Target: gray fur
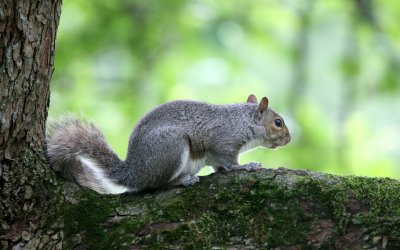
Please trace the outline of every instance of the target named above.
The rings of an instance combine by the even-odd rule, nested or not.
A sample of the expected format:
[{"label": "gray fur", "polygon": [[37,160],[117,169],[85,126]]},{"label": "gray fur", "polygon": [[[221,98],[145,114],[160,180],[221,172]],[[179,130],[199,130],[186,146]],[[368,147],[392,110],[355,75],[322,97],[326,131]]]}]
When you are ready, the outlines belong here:
[{"label": "gray fur", "polygon": [[[126,187],[132,191],[136,191],[168,185],[186,185],[193,184],[198,181],[193,172],[200,170],[193,165],[193,169],[181,172],[176,172],[182,165],[188,149],[190,162],[198,160],[197,164],[203,163],[225,171],[244,169],[249,170],[257,170],[260,166],[255,163],[239,165],[238,160],[238,155],[242,147],[251,141],[258,140],[262,142],[262,146],[273,148],[287,144],[290,140],[290,135],[285,125],[281,128],[274,128],[273,123],[274,118],[279,116],[271,110],[267,109],[260,113],[258,104],[253,102],[225,105],[213,105],[205,103],[192,101],[174,101],[159,106],[144,116],[135,127],[130,138],[128,148],[128,154],[125,161],[121,161],[108,145],[100,131],[91,123],[73,118],[64,119],[51,125],[47,136],[48,152],[53,169],[63,175],[66,179],[75,181],[82,185],[93,189],[101,193],[107,193],[107,190],[102,189],[101,185],[85,167],[78,157],[82,155],[93,160],[113,183]],[[172,180],[171,179],[176,173],[181,173]]]}]

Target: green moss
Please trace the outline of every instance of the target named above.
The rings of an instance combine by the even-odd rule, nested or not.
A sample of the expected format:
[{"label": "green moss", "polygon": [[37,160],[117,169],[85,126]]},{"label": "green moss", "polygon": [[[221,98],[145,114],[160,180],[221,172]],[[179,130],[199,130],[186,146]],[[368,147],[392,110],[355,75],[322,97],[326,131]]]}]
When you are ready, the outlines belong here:
[{"label": "green moss", "polygon": [[[297,184],[292,193],[302,195],[303,199],[311,199],[316,205],[313,210],[313,213],[323,216],[325,211],[327,218],[334,218],[335,226],[335,233],[342,235],[346,232],[349,223],[354,223],[363,228],[373,235],[389,235],[400,236],[400,182],[389,178],[373,178],[348,176],[350,177],[341,177],[331,185],[326,179],[322,180],[307,178]],[[365,202],[365,208],[353,215],[349,214],[346,207],[346,203],[349,199],[353,199],[361,203]],[[334,178],[338,179],[338,177],[325,175],[326,178]],[[352,222],[349,221],[352,217]]]},{"label": "green moss", "polygon": [[377,234],[386,234],[391,233],[400,236],[400,182],[396,180],[385,178],[348,177],[343,179],[346,190],[351,190],[350,195],[358,200],[363,200],[367,202],[369,207],[368,211],[359,215],[357,223],[364,225]]},{"label": "green moss", "polygon": [[[78,204],[65,208],[63,213],[67,238],[84,231],[84,245],[92,249],[109,249],[116,248],[123,249],[122,243],[128,243],[135,239],[135,243],[150,249],[160,249],[177,246],[186,249],[205,249],[213,247],[243,246],[249,244],[262,248],[267,248],[296,245],[300,244],[304,246],[315,221],[331,219],[333,227],[331,237],[344,235],[350,223],[354,223],[354,217],[361,228],[366,226],[370,231],[378,235],[394,230],[399,232],[400,218],[400,183],[389,179],[350,177],[341,177],[325,175],[320,177],[300,176],[289,173],[274,179],[264,179],[257,175],[238,175],[224,176],[226,182],[201,182],[193,187],[179,189],[178,194],[173,191],[131,196],[105,197],[89,193],[82,198]],[[137,216],[130,216],[126,219],[104,230],[102,225],[110,215],[115,214],[115,208],[134,203],[147,208]],[[368,208],[351,217],[346,207],[346,202],[349,198],[359,201],[368,200]],[[328,237],[320,248],[330,248],[334,246],[334,242]],[[163,223],[177,225],[172,228],[155,229],[157,224]],[[379,223],[380,220],[393,223]],[[144,228],[151,228],[143,234]]]},{"label": "green moss", "polygon": [[299,196],[294,192],[276,183],[275,181],[252,181],[250,186],[251,188],[250,193],[252,197],[250,205],[250,210],[244,212],[249,215],[255,220],[253,230],[254,237],[259,243],[268,242],[268,246],[272,247],[282,245],[289,245],[297,243],[302,239],[304,239],[304,235],[311,221],[311,217],[307,216],[302,209],[301,209],[297,199]]},{"label": "green moss", "polygon": [[[111,214],[113,207],[109,202],[104,202],[101,197],[88,191],[86,195],[80,199],[78,204],[69,206],[62,210],[62,216],[64,220],[64,231],[67,239],[77,233],[84,232],[87,245],[91,248],[99,247],[105,249],[110,246],[110,242],[105,241],[104,239],[108,238],[100,225],[100,224],[104,222],[107,216]],[[71,244],[73,242],[66,242]],[[73,246],[67,246],[68,248]]]},{"label": "green moss", "polygon": [[115,216],[116,207],[124,206],[119,197],[101,196],[92,192],[86,192],[84,196],[79,199],[79,203],[63,207],[60,212],[64,222],[64,230],[66,242],[65,248],[71,248],[77,244],[76,239],[74,236],[83,232],[82,244],[89,249],[123,249],[125,248],[121,245],[126,242],[130,242],[133,234],[143,227],[144,223],[142,219],[138,219],[136,220],[129,217],[115,224],[111,223],[107,226],[103,226],[108,217]]},{"label": "green moss", "polygon": [[302,180],[295,184],[294,188],[292,189],[291,194],[293,198],[297,196],[300,201],[312,201],[312,212],[320,217],[314,219],[325,218],[332,218],[334,223],[336,224],[336,231],[340,233],[344,232],[348,222],[348,218],[346,213],[345,202],[347,195],[345,189],[341,183],[342,182],[329,183],[325,180],[317,179],[309,177],[304,177]]},{"label": "green moss", "polygon": [[[178,244],[188,249],[208,248],[215,246],[243,245],[248,238],[256,241],[251,243],[261,245],[265,242],[269,242],[270,246],[281,244],[293,244],[304,238],[304,234],[311,220],[310,216],[306,216],[294,200],[295,196],[274,182],[267,180],[260,180],[255,177],[250,179],[231,178],[229,185],[207,184],[200,184],[194,189],[184,189],[176,198],[172,197],[165,204],[153,204],[153,216],[157,216],[157,221],[171,222],[182,221],[186,223],[177,230],[157,233],[153,235],[144,242],[155,248],[161,242],[165,244]],[[160,216],[159,210],[164,211]]]}]

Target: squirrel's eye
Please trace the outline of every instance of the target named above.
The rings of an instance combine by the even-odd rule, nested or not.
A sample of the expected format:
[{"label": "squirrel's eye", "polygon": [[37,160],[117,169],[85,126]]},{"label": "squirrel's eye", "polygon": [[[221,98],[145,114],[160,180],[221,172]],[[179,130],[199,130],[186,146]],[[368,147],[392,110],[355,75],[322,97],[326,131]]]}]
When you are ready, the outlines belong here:
[{"label": "squirrel's eye", "polygon": [[281,127],[282,125],[282,120],[280,119],[276,119],[275,118],[274,123],[277,127]]}]

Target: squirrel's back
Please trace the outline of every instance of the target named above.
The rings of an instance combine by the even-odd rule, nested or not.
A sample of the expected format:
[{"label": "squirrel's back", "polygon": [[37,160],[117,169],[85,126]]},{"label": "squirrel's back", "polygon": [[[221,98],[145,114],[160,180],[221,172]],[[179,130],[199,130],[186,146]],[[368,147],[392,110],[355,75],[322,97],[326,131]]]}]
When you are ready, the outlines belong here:
[{"label": "squirrel's back", "polygon": [[256,105],[248,103],[243,103],[223,105],[216,105],[198,101],[180,100],[176,100],[160,105],[144,116],[135,127],[132,135],[139,136],[142,134],[148,134],[152,130],[162,127],[170,127],[177,126],[182,129],[184,129],[186,133],[212,132],[211,130],[217,126],[221,126],[221,124],[225,124],[231,120],[235,120],[234,123],[241,122],[243,118],[249,118],[253,115],[251,113],[253,109],[247,107],[251,106],[255,109]]}]

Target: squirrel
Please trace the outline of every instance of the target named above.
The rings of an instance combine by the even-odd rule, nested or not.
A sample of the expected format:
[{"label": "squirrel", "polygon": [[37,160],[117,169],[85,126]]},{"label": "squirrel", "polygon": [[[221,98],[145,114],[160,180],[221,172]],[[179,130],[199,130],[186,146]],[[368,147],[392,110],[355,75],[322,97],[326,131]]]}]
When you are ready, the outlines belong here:
[{"label": "squirrel", "polygon": [[202,102],[192,101],[173,101],[160,105],[145,115],[134,128],[129,140],[127,158],[123,162],[110,147],[106,141],[101,131],[92,123],[71,117],[62,119],[50,124],[46,137],[49,158],[51,167],[64,178],[102,194],[118,194],[128,192],[134,192],[166,186],[175,186],[179,185],[188,186],[196,183],[200,180],[196,175],[204,165],[212,166],[215,171],[230,171],[241,170],[254,171],[261,168],[261,164],[256,162],[240,165],[238,161],[238,155],[243,152],[259,146],[273,148],[286,145],[292,139],[282,117],[268,107],[268,98],[264,96],[258,104],[255,95],[250,95],[244,103],[221,105],[214,105]]}]

